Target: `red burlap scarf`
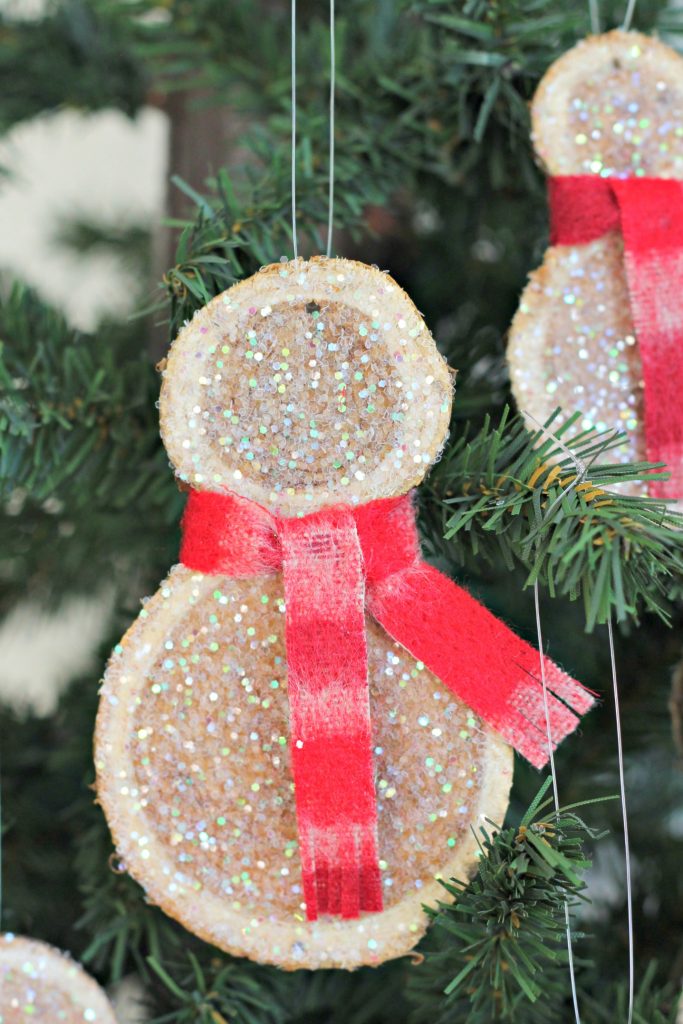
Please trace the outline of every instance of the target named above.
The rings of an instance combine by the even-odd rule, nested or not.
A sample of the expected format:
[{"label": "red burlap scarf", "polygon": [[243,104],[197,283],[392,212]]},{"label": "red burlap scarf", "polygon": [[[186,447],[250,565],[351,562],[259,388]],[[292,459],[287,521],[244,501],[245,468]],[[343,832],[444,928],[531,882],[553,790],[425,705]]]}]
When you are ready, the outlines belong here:
[{"label": "red burlap scarf", "polygon": [[604,178],[588,175],[550,177],[548,184],[551,219],[551,244],[573,245],[586,243],[611,231],[619,231],[623,236],[625,266],[633,320],[643,368],[646,452],[649,462],[665,462],[671,475],[668,481],[652,481],[648,490],[655,497],[673,499],[683,497],[683,402],[680,395],[683,382],[683,183],[675,180],[652,178]]},{"label": "red burlap scarf", "polygon": [[[362,911],[381,911],[382,897],[378,863],[377,828],[364,614],[370,613],[385,630],[534,765],[542,768],[548,756],[542,687],[539,678],[539,654],[461,588],[422,560],[410,496],[373,502],[357,508],[335,507],[299,518],[278,518],[253,502],[235,496],[192,491],[184,513],[181,562],[203,573],[240,578],[283,572],[291,755],[306,911],[312,921],[322,912],[354,918]],[[554,664],[546,660],[551,732],[555,744],[572,732],[595,698]]]}]

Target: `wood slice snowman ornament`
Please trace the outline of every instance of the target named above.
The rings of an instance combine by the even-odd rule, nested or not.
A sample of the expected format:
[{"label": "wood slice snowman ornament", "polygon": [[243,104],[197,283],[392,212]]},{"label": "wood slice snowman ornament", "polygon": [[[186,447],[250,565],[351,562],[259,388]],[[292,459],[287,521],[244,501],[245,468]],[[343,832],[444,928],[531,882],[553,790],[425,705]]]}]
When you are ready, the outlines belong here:
[{"label": "wood slice snowman ornament", "polygon": [[[564,418],[578,410],[582,414],[573,431],[618,429],[627,433],[627,443],[606,457],[621,461],[665,461],[671,480],[648,483],[651,495],[674,500],[683,494],[683,406],[679,400],[683,375],[683,173],[683,60],[668,45],[634,32],[614,31],[584,40],[554,63],[543,78],[532,101],[532,136],[535,149],[548,174],[552,241],[541,267],[531,275],[510,331],[508,357],[513,391],[520,409],[542,422],[559,406]],[[628,486],[644,494],[646,484]]]},{"label": "wood slice snowman ornament", "polygon": [[[415,306],[387,274],[358,263],[322,257],[269,266],[210,301],[179,333],[165,367],[160,401],[162,437],[179,478],[190,489],[180,560],[113,653],[103,684],[96,733],[97,789],[121,858],[151,899],[201,937],[226,951],[290,969],[371,965],[409,952],[427,926],[423,905],[445,897],[438,878],[467,877],[477,861],[476,828],[484,816],[502,822],[512,779],[511,742],[538,766],[548,759],[537,653],[462,590],[421,560],[409,490],[419,482],[445,442],[451,403],[451,376]],[[553,739],[557,742],[574,729],[593,697],[555,665],[547,661]]]},{"label": "wood slice snowman ornament", "polygon": [[40,941],[5,933],[0,936],[0,1024],[95,1024],[117,1024],[113,1010],[103,991],[91,977],[68,955]]}]

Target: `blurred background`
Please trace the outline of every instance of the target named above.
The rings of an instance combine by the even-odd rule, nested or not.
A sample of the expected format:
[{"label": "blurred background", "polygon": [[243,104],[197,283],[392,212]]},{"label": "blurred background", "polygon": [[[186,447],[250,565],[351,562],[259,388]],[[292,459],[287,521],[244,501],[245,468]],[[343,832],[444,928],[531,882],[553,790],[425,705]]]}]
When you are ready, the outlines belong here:
[{"label": "blurred background", "polygon": [[[470,1021],[461,1005],[448,1004],[439,985],[416,1005],[403,963],[353,975],[287,976],[215,954],[146,904],[134,882],[109,870],[112,841],[92,794],[91,738],[99,681],[108,652],[177,557],[178,519],[183,503],[157,435],[158,362],[182,320],[209,296],[291,249],[287,226],[289,99],[288,4],[275,0],[5,0],[0,3],[0,478],[0,690],[4,866],[2,929],[33,935],[74,952],[118,1000],[120,1020],[185,1022],[322,1022]],[[338,5],[337,252],[388,268],[415,300],[458,378],[452,437],[479,431],[510,402],[504,355],[506,332],[529,271],[539,264],[548,239],[544,183],[528,141],[528,100],[547,65],[589,30],[588,8],[555,0],[428,1],[350,0]],[[670,623],[641,609],[625,617],[617,637],[633,854],[640,1022],[674,1022],[683,969],[683,681],[680,601],[668,594],[660,603]],[[543,616],[549,654],[606,699],[557,757],[563,803],[617,793],[616,750],[608,649],[604,625],[587,634],[583,604],[543,590]],[[594,844],[577,950],[587,1022],[623,1019],[628,943],[620,812],[614,801],[586,811],[590,824],[609,833]],[[303,251],[320,251],[327,196],[327,6],[299,0],[300,214]],[[431,557],[534,642],[533,602],[524,565],[480,557],[466,538],[443,542],[445,480],[437,474],[423,511],[422,526]],[[640,0],[634,22],[683,50],[683,17],[673,4]],[[501,1018],[523,1022],[573,1020],[565,988],[549,987],[549,999]],[[517,822],[540,784],[536,772],[519,762],[509,817]],[[600,3],[602,28],[620,24],[624,4]],[[176,989],[147,966],[150,954],[168,970]],[[208,253],[223,260],[219,269],[202,267]],[[198,957],[202,981],[193,974],[190,957]]]}]

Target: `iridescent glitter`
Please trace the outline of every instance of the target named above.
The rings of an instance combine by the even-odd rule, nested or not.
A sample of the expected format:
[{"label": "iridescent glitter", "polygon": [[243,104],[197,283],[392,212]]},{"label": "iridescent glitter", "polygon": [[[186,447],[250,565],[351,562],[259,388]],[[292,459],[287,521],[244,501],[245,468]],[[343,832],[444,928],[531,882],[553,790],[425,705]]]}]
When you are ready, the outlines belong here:
[{"label": "iridescent glitter", "polygon": [[78,964],[66,955],[44,943],[7,933],[0,936],[0,1024],[99,1024],[117,1024],[112,1009],[103,992]]},{"label": "iridescent glitter", "polygon": [[[141,882],[150,898],[194,932],[227,951],[289,968],[346,967],[377,963],[410,950],[428,925],[422,906],[444,896],[438,876],[466,877],[477,856],[475,829],[481,815],[503,819],[511,778],[511,750],[370,619],[367,624],[379,839],[385,911],[350,920],[326,917],[312,923],[305,920],[290,762],[282,580],[279,575],[242,580],[203,576],[177,566],[115,651],[103,687],[96,736],[98,791],[125,867]],[[387,274],[349,261],[318,258],[269,267],[213,301],[183,329],[168,358],[161,398],[162,436],[179,476],[195,488],[234,491],[286,516],[300,514],[338,502],[353,504],[404,493],[421,480],[446,438],[452,389],[448,371],[414,305]]]},{"label": "iridescent glitter", "polygon": [[[645,459],[641,362],[631,316],[620,235],[612,233],[583,246],[554,246],[547,251],[542,267],[532,275],[512,325],[508,353],[513,391],[520,408],[542,422],[559,406],[564,417],[578,410],[582,414],[574,430],[618,429],[629,435],[626,445],[604,457],[625,462]],[[658,41],[638,34],[617,31],[585,40],[557,61],[542,80],[532,104],[533,142],[550,175],[591,174],[602,176],[634,176],[683,177],[683,62],[675,52]],[[642,492],[645,485],[630,485],[622,489]]]},{"label": "iridescent glitter", "polygon": [[98,720],[96,754],[99,793],[126,868],[143,884],[149,897],[199,935],[228,951],[287,966],[329,967],[376,963],[409,950],[427,925],[420,905],[444,896],[435,878],[466,873],[477,851],[472,828],[483,813],[497,820],[503,815],[512,773],[510,750],[426,670],[371,620],[367,620],[380,852],[386,911],[349,922],[337,919],[305,920],[289,759],[283,589],[280,576],[243,580],[207,577],[177,566],[121,643],[108,668]]},{"label": "iridescent glitter", "polygon": [[556,246],[547,251],[543,266],[532,274],[513,322],[508,350],[511,378],[518,406],[543,423],[558,406],[562,410],[558,423],[577,410],[582,414],[573,430],[618,429],[627,433],[627,442],[608,457],[625,462],[646,458],[643,429],[643,394],[640,358],[634,335],[623,266],[621,238],[613,235],[582,246]]},{"label": "iridescent glitter", "polygon": [[683,63],[674,50],[658,41],[640,34],[615,31],[584,40],[554,63],[541,82],[533,101],[532,110],[534,146],[550,174],[595,174],[603,176],[628,176],[683,177]]},{"label": "iridescent glitter", "polygon": [[230,490],[285,512],[309,511],[337,499],[351,504],[407,490],[420,480],[444,443],[450,413],[451,383],[446,364],[437,354],[426,326],[405,293],[384,273],[351,261],[320,258],[274,265],[212,300],[181,332],[170,353],[161,394],[162,436],[179,476],[197,489]]}]

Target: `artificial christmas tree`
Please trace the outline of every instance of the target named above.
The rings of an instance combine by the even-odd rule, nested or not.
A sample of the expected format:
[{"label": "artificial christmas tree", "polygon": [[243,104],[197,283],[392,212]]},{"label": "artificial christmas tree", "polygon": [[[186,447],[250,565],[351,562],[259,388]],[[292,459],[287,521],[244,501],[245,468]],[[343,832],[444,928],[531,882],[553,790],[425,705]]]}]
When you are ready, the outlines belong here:
[{"label": "artificial christmas tree", "polygon": [[620,446],[620,459],[645,458],[668,463],[669,479],[650,482],[649,492],[661,498],[678,499],[681,450],[676,413],[678,340],[682,327],[677,313],[679,218],[683,218],[683,191],[678,181],[682,172],[680,119],[683,61],[672,49],[639,33],[616,31],[587,39],[551,66],[532,101],[534,145],[548,171],[553,240],[543,265],[526,288],[511,329],[508,352],[513,390],[522,409],[543,420],[558,406],[582,411],[579,429],[612,427],[628,434],[628,444]]},{"label": "artificial christmas tree", "polygon": [[[542,179],[529,144],[527,103],[546,68],[589,30],[587,12],[552,0],[515,0],[498,4],[351,0],[337,16],[336,224],[338,252],[388,269],[415,301],[458,379],[449,441],[420,492],[418,512],[424,554],[534,644],[533,583],[539,584],[545,641],[552,658],[606,699],[556,756],[561,803],[568,805],[618,792],[606,622],[615,621],[633,857],[638,1021],[674,1021],[681,976],[680,804],[683,792],[668,712],[669,673],[680,657],[681,519],[658,501],[609,490],[663,470],[606,459],[613,437],[569,436],[556,422],[530,434],[510,415],[503,340],[528,273],[544,250],[547,220]],[[173,339],[191,315],[232,284],[291,254],[289,5],[278,2],[55,0],[38,19],[3,18],[0,40],[0,123],[7,127],[66,103],[91,111],[112,105],[133,115],[146,101],[170,112],[171,153],[185,152],[169,231],[175,248],[158,276],[140,282],[141,318],[79,334],[33,292],[5,278],[0,323],[3,610],[27,595],[56,607],[65,595],[95,595],[104,584],[117,594],[110,627],[112,645],[178,554],[178,522],[186,499],[171,480],[157,425],[159,322]],[[577,980],[583,1022],[627,1020],[627,941],[619,801],[606,800],[556,817],[536,771],[518,762],[507,822],[481,822],[482,859],[475,879],[445,880],[443,906],[430,902],[434,923],[415,956],[352,972],[282,971],[228,955],[200,941],[148,903],[114,851],[101,808],[93,804],[92,736],[100,671],[73,680],[53,714],[43,718],[5,706],[2,712],[4,927],[70,949],[103,984],[134,974],[145,991],[146,1018],[171,1024],[454,1021],[471,1023],[573,1021],[564,932],[564,904],[588,893],[594,902],[573,912]],[[328,11],[299,0],[298,234],[304,258],[322,252],[329,175],[327,137]],[[666,30],[669,45],[680,45],[675,15],[659,2],[642,2],[635,13],[640,31]],[[71,234],[82,245],[116,236],[105,224]],[[622,5],[601,5],[604,28],[621,23]],[[217,164],[216,125],[227,123],[225,166]]]}]

